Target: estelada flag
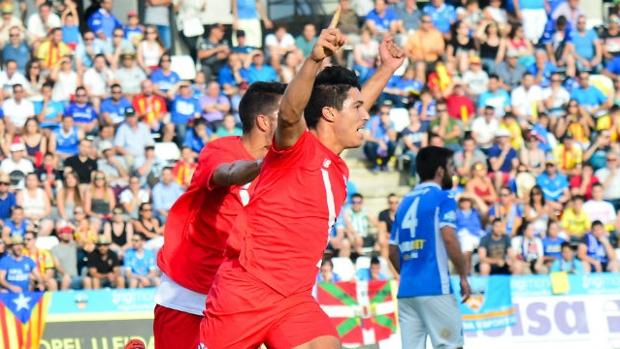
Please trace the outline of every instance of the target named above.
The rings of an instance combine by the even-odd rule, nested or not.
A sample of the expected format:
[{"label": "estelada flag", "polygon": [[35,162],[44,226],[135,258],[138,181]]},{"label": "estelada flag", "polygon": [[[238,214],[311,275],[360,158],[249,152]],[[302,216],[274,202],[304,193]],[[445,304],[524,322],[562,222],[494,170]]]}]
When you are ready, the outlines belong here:
[{"label": "estelada flag", "polygon": [[0,293],[0,349],[26,349],[39,348],[41,339],[44,331],[48,305],[50,295],[42,292],[26,292],[22,293]]},{"label": "estelada flag", "polygon": [[319,283],[317,289],[317,301],[332,321],[337,330],[343,345],[369,345],[388,338],[396,331],[397,326],[395,313],[396,305],[393,300],[390,281],[370,281],[368,282],[353,282]]}]

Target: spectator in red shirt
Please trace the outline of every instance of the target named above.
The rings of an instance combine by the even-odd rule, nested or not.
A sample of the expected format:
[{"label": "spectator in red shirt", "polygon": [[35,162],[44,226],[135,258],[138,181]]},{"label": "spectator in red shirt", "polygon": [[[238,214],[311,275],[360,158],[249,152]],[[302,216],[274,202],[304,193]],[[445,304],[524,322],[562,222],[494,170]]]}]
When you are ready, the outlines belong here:
[{"label": "spectator in red shirt", "polygon": [[181,153],[181,157],[175,164],[172,171],[175,178],[176,182],[184,188],[184,189],[188,187],[191,181],[193,175],[197,167],[193,153],[190,147],[184,146]]},{"label": "spectator in red shirt", "polygon": [[154,86],[151,80],[146,79],[141,84],[141,88],[142,92],[134,97],[132,102],[138,118],[150,126],[151,131],[156,132],[163,132],[163,142],[171,142],[174,134],[174,125],[171,123],[162,126],[162,121],[167,112],[168,112],[165,99],[159,96],[154,93]]},{"label": "spectator in red shirt", "polygon": [[475,108],[474,103],[471,98],[466,95],[466,92],[462,82],[458,80],[455,80],[453,90],[451,95],[447,97],[446,102],[449,115],[453,118],[461,121],[465,124],[469,123],[475,116]]},{"label": "spectator in red shirt", "polygon": [[572,196],[579,195],[584,196],[588,200],[592,198],[592,188],[594,184],[599,183],[599,181],[594,175],[594,171],[592,165],[585,163],[582,165],[578,165],[583,168],[578,171],[580,174],[571,178],[569,184],[570,191]]}]

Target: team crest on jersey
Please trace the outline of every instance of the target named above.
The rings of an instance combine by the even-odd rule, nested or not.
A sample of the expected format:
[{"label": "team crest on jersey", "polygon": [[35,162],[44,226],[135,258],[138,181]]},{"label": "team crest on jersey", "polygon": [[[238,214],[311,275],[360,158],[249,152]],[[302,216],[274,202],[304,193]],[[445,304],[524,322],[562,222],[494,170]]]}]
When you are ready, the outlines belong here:
[{"label": "team crest on jersey", "polygon": [[456,221],[456,212],[453,210],[446,212],[443,217],[443,220],[446,221]]},{"label": "team crest on jersey", "polygon": [[331,160],[327,159],[325,159],[323,163],[323,168],[328,169],[331,164]]}]

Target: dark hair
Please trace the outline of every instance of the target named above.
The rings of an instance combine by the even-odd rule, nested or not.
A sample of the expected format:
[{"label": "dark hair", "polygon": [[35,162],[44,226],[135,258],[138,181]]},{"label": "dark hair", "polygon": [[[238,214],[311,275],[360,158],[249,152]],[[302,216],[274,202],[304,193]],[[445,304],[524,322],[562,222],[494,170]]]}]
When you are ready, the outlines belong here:
[{"label": "dark hair", "polygon": [[493,73],[491,74],[489,74],[489,80],[492,79],[500,80],[499,76],[497,74]]},{"label": "dark hair", "polygon": [[534,206],[535,202],[534,201],[534,196],[533,194],[534,190],[538,190],[541,194],[541,205],[546,205],[546,201],[544,195],[544,193],[541,186],[539,185],[535,185],[530,189],[529,202],[530,206]]},{"label": "dark hair", "polygon": [[363,199],[363,195],[359,193],[354,193],[353,195],[352,193],[351,199],[355,199],[356,198],[364,200]]},{"label": "dark hair", "polygon": [[453,156],[453,151],[449,149],[435,146],[428,146],[421,149],[416,156],[416,169],[421,181],[425,181],[433,179],[438,168],[446,168],[448,160]]},{"label": "dark hair", "polygon": [[572,246],[571,246],[570,242],[565,241],[561,243],[561,250],[566,249],[564,248],[568,248],[572,250]]},{"label": "dark hair", "polygon": [[239,103],[239,113],[242,124],[243,133],[250,132],[254,126],[256,117],[259,115],[267,115],[271,114],[278,109],[279,101],[285,90],[287,85],[285,84],[274,82],[256,82],[251,84]]},{"label": "dark hair", "polygon": [[599,226],[604,227],[604,225],[600,220],[596,220],[592,222],[591,227],[594,228],[595,226]]},{"label": "dark hair", "polygon": [[370,261],[370,265],[380,265],[380,261],[378,257],[377,256],[373,256]]},{"label": "dark hair", "polygon": [[22,210],[22,211],[24,210],[22,206],[18,205],[16,205],[12,207],[11,210],[11,214],[12,214],[17,210]]},{"label": "dark hair", "polygon": [[332,258],[324,258],[322,261],[321,265],[325,264],[329,264],[333,270],[333,263],[331,259]]},{"label": "dark hair", "polygon": [[322,117],[322,109],[325,107],[331,107],[341,111],[344,102],[350,89],[354,88],[361,89],[358,78],[353,71],[342,67],[335,66],[326,68],[318,74],[315,81],[310,99],[304,111],[304,116],[308,128],[315,129],[319,121]]},{"label": "dark hair", "polygon": [[576,195],[572,197],[572,201],[576,201],[581,200],[582,202],[585,201],[585,197],[581,195]]},{"label": "dark hair", "polygon": [[42,88],[44,88],[48,87],[52,89],[53,89],[54,85],[55,84],[51,81],[49,80],[47,81],[42,84]]}]

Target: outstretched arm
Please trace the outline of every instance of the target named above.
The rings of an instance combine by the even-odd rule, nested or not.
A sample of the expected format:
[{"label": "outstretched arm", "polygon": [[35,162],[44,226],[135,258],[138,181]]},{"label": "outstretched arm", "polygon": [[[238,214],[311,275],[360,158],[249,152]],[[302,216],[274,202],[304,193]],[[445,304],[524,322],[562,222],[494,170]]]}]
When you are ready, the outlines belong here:
[{"label": "outstretched arm", "polygon": [[361,92],[366,110],[370,110],[394,73],[402,64],[405,58],[405,54],[404,50],[396,45],[392,36],[390,35],[386,35],[379,47],[379,55],[381,59],[381,64],[375,73],[364,85]]},{"label": "outstretched arm", "polygon": [[275,135],[276,148],[282,149],[293,146],[306,129],[306,125],[303,115],[304,110],[310,98],[316,76],[322,66],[322,61],[344,45],[345,41],[345,37],[341,34],[339,30],[331,27],[327,29],[323,29],[310,55],[304,62],[300,70],[289,84],[281,101],[278,116],[278,123]]},{"label": "outstretched arm", "polygon": [[211,185],[214,187],[219,187],[245,184],[251,181],[257,177],[260,171],[262,160],[257,160],[253,161],[247,160],[240,160],[234,162],[220,165],[215,171],[211,179]]}]

